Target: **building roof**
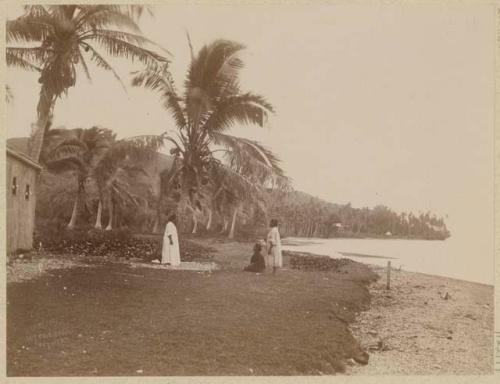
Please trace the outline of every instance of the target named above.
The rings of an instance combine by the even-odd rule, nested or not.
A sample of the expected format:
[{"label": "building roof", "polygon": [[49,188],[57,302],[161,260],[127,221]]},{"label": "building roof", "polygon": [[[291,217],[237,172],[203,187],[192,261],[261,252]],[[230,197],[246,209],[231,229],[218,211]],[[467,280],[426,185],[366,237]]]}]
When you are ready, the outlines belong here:
[{"label": "building roof", "polygon": [[31,167],[37,170],[41,170],[42,166],[27,155],[8,147],[6,149],[7,155],[11,156],[22,162],[26,165]]}]

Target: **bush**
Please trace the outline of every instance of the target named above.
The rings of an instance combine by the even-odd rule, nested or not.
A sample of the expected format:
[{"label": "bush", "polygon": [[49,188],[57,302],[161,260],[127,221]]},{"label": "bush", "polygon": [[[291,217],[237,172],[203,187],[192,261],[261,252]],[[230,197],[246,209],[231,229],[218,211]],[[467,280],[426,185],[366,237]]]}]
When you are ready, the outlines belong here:
[{"label": "bush", "polygon": [[289,257],[289,264],[290,268],[295,269],[307,271],[330,271],[339,272],[340,268],[351,262],[352,261],[346,258],[338,259],[333,259],[329,257],[325,256],[320,256],[312,255],[305,253],[297,253],[286,251],[284,251],[283,254]]},{"label": "bush", "polygon": [[[35,234],[35,242],[36,248],[41,243],[43,249],[55,253],[63,253],[87,256],[106,257],[140,258],[145,261],[150,261],[156,259],[161,259],[162,236],[149,235],[149,236],[134,235],[126,230],[100,231],[91,229],[89,230],[75,230],[49,231],[51,230],[37,231]],[[212,249],[200,246],[189,241],[181,239],[180,243],[181,261],[190,261],[211,258]]]}]

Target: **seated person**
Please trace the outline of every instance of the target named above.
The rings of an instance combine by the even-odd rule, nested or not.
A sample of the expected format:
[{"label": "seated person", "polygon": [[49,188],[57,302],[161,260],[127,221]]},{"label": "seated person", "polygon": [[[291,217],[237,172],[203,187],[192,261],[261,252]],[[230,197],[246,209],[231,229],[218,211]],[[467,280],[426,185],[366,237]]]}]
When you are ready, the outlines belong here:
[{"label": "seated person", "polygon": [[256,243],[254,247],[254,253],[252,257],[251,258],[250,263],[246,268],[245,266],[244,271],[251,272],[263,272],[265,269],[265,262],[264,258],[261,253],[262,249],[262,245],[258,243]]}]

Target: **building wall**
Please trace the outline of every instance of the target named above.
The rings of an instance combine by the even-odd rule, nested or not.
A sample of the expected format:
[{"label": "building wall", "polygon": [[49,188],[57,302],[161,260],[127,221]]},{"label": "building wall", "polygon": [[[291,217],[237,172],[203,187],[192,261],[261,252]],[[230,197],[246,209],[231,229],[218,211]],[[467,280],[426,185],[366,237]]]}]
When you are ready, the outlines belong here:
[{"label": "building wall", "polygon": [[[33,248],[33,239],[35,212],[37,171],[14,157],[7,154],[6,163],[6,168],[7,224],[7,253],[9,254],[18,250],[28,250]],[[14,176],[16,178],[17,186],[17,192],[14,194],[12,189]],[[30,192],[28,200],[26,198],[26,187],[28,184]]]}]

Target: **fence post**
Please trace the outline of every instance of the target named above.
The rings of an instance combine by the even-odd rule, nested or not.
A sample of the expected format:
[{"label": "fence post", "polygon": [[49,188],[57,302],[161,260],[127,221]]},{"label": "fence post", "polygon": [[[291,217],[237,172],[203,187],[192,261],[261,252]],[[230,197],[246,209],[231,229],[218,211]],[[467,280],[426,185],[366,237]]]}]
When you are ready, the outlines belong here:
[{"label": "fence post", "polygon": [[388,261],[387,264],[387,274],[386,289],[389,290],[390,288],[390,279],[391,265],[391,261]]}]

